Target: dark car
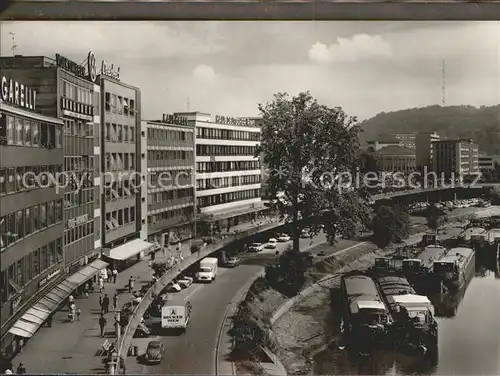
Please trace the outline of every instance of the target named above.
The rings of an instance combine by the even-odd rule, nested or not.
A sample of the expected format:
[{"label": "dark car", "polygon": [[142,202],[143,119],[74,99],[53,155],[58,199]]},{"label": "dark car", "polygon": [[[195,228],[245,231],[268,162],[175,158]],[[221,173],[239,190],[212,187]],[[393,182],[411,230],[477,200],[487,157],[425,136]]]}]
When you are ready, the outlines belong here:
[{"label": "dark car", "polygon": [[164,354],[164,347],[162,343],[158,341],[152,341],[148,343],[147,349],[145,355],[145,360],[149,363],[153,363],[157,364],[160,363],[163,358]]},{"label": "dark car", "polygon": [[224,263],[223,264],[224,267],[231,268],[237,267],[241,262],[241,260],[235,257],[231,257],[227,259],[226,259]]}]

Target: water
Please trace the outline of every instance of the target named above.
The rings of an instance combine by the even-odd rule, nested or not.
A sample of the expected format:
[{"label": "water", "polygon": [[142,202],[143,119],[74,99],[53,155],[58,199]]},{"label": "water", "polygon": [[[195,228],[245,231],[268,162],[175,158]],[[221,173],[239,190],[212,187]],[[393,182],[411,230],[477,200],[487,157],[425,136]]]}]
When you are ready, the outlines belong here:
[{"label": "water", "polygon": [[379,375],[500,375],[500,275],[498,263],[490,263],[489,267],[477,261],[476,272],[464,289],[453,296],[445,297],[433,296],[431,300],[435,307],[436,318],[439,326],[439,350],[437,356],[433,358],[406,355],[392,351],[378,351],[369,357],[350,357],[346,351],[340,350],[335,346],[316,355],[313,370],[313,374]]}]

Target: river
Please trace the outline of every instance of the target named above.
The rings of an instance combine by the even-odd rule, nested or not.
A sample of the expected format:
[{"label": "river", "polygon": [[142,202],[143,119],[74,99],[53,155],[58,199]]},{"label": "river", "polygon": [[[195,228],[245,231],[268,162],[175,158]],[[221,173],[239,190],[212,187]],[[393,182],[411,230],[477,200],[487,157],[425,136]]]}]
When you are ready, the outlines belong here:
[{"label": "river", "polygon": [[444,298],[432,297],[439,328],[439,346],[438,355],[432,359],[425,357],[408,356],[395,351],[379,351],[367,358],[351,358],[345,350],[340,350],[335,346],[314,356],[313,375],[336,374],[359,375],[500,375],[500,275],[498,262],[490,262],[489,266],[476,259],[476,271],[465,288],[454,296]]}]

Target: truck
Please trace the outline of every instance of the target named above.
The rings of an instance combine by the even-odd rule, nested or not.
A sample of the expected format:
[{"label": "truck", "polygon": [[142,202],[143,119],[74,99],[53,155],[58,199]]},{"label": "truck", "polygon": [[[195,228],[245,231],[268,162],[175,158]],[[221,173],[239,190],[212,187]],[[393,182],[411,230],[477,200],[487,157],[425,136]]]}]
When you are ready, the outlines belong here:
[{"label": "truck", "polygon": [[214,257],[208,257],[201,260],[198,272],[196,274],[196,280],[199,282],[211,282],[215,280],[218,268],[218,259]]},{"label": "truck", "polygon": [[162,329],[179,329],[186,330],[187,327],[190,320],[192,306],[189,301],[181,300],[174,300],[170,301],[167,301],[161,310],[161,325]]}]

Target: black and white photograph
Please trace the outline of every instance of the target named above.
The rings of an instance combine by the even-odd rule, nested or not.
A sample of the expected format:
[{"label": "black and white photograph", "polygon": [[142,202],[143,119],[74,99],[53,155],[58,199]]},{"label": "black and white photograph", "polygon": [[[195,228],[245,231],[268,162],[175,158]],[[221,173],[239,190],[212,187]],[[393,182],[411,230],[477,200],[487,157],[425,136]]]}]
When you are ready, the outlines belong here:
[{"label": "black and white photograph", "polygon": [[499,375],[500,366],[500,21],[4,21],[0,22],[0,351],[0,374],[274,375]]}]

